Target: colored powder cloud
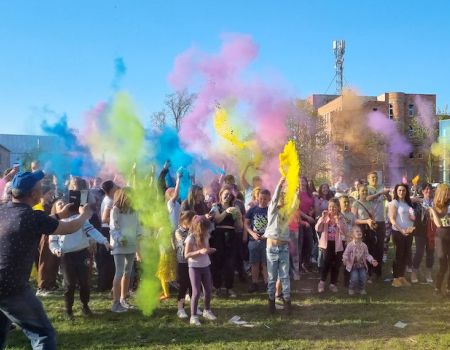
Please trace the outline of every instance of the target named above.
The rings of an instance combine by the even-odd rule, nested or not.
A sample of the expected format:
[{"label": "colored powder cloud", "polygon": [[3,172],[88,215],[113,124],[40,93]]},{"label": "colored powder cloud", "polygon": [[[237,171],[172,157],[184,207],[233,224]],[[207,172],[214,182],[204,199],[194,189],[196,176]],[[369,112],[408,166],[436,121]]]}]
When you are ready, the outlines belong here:
[{"label": "colored powder cloud", "polygon": [[297,200],[297,191],[299,187],[299,176],[300,166],[297,152],[294,141],[290,140],[285,146],[283,152],[279,154],[279,169],[282,176],[286,178],[285,207],[284,205],[283,210],[287,215],[289,217],[293,212],[297,208],[293,207]]},{"label": "colored powder cloud", "polygon": [[379,112],[372,112],[368,114],[368,127],[374,132],[378,133],[383,136],[384,139],[388,146],[390,179],[391,183],[398,183],[401,181],[402,177],[400,165],[402,164],[402,157],[408,155],[412,150],[412,146],[406,139],[404,135],[400,133],[395,122],[387,118],[387,116]]},{"label": "colored powder cloud", "polygon": [[66,114],[62,116],[56,123],[52,124],[45,120],[41,123],[41,128],[44,133],[48,135],[55,136],[63,149],[55,149],[54,152],[47,152],[39,155],[39,159],[44,166],[44,169],[50,170],[60,179],[64,179],[69,174],[76,176],[95,176],[100,168],[94,160],[88,147],[80,142],[74,130],[68,127]]}]

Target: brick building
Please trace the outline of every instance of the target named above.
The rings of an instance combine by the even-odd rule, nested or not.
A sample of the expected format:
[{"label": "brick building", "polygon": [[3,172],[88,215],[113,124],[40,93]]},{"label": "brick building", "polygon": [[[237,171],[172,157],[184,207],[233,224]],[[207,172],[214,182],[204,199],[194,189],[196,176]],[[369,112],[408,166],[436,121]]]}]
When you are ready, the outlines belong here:
[{"label": "brick building", "polygon": [[[366,178],[367,172],[376,171],[382,173],[384,183],[393,183],[400,180],[390,178],[392,167],[396,167],[395,172],[406,176],[410,179],[418,174],[423,179],[428,179],[432,181],[439,181],[439,172],[437,166],[434,166],[429,157],[429,147],[423,138],[417,136],[417,117],[422,114],[428,114],[432,120],[436,120],[436,96],[431,94],[408,94],[399,92],[385,93],[378,96],[358,96],[348,91],[341,96],[331,95],[312,95],[307,100],[320,117],[330,141],[333,145],[333,151],[329,154],[327,159],[329,171],[324,175],[333,181],[335,176],[343,175],[347,183],[351,183],[355,178]],[[413,148],[410,154],[403,156],[397,164],[390,164],[386,142],[369,131],[367,124],[367,116],[372,112],[379,112],[396,123],[399,131],[404,135]]]}]

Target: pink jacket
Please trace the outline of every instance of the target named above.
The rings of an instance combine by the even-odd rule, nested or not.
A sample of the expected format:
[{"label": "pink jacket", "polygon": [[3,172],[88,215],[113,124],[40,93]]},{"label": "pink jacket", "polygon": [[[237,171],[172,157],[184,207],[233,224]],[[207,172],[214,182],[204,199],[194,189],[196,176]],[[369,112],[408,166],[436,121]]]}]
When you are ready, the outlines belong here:
[{"label": "pink jacket", "polygon": [[[319,243],[319,248],[323,249],[327,249],[328,235],[328,224],[330,220],[328,216],[324,218],[321,216],[316,224],[315,228],[317,232],[321,232]],[[335,243],[335,252],[339,252],[344,250],[343,247],[343,240],[347,231],[347,226],[342,215],[340,215],[337,224],[337,233]]]},{"label": "pink jacket", "polygon": [[[350,272],[352,269],[355,258],[355,251],[356,243],[352,240],[347,246],[343,254],[343,262],[345,266],[346,270]],[[374,260],[374,258],[369,254],[367,245],[365,243],[361,242],[362,246],[363,244],[364,252],[363,259],[366,270],[368,269],[367,265],[367,261],[368,262],[372,264]]]}]

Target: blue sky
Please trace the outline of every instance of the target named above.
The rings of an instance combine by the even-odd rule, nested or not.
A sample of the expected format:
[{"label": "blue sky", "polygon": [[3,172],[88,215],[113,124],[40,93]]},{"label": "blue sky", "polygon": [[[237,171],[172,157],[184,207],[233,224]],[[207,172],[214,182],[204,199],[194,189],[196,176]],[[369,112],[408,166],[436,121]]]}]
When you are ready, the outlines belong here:
[{"label": "blue sky", "polygon": [[[448,61],[450,54],[450,1],[375,1],[337,0],[333,1],[197,0],[188,1],[90,0],[0,0],[0,109],[1,133],[40,133],[40,125],[45,109],[68,114],[70,124],[75,127],[79,126],[84,112],[101,100],[106,100],[112,93],[111,85],[114,74],[114,59],[122,56],[128,69],[121,86],[131,93],[145,124],[149,125],[149,117],[152,112],[161,109],[165,94],[171,91],[166,78],[177,55],[193,45],[212,52],[220,48],[220,34],[230,32],[250,34],[260,47],[260,54],[252,69],[264,75],[275,72],[287,82],[297,96],[304,97],[313,93],[325,93],[334,75],[334,59],[331,47],[333,39],[346,39],[345,70],[345,81],[365,95],[376,95],[388,91],[437,94],[438,109],[450,104],[450,69]],[[334,84],[327,92],[334,93]]]}]

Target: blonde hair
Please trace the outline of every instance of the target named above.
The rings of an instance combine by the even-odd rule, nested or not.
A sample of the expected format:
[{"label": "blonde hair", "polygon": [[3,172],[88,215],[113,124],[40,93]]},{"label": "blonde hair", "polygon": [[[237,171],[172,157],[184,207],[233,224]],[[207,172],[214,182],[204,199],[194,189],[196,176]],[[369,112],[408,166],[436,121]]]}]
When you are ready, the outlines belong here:
[{"label": "blonde hair", "polygon": [[437,209],[441,210],[445,208],[448,205],[447,200],[448,194],[450,190],[450,187],[446,184],[439,184],[436,190],[434,197],[434,205]]},{"label": "blonde hair", "polygon": [[195,215],[192,220],[190,230],[195,239],[197,247],[201,248],[205,248],[207,240],[209,239],[209,235],[211,224],[210,222],[205,216]]},{"label": "blonde hair", "polygon": [[130,192],[131,192],[129,188],[120,188],[115,192],[113,202],[113,206],[117,207],[118,208],[120,213],[128,213],[132,211],[131,202],[129,196]]}]

